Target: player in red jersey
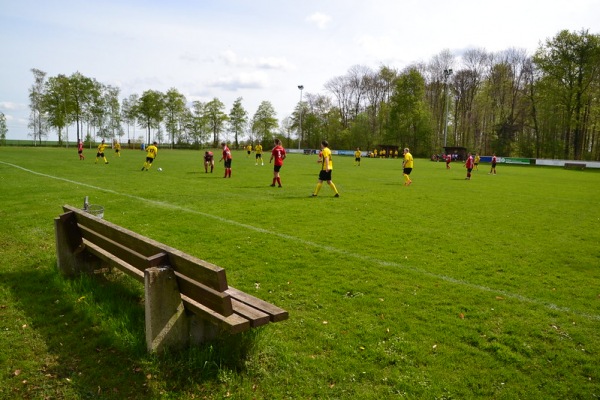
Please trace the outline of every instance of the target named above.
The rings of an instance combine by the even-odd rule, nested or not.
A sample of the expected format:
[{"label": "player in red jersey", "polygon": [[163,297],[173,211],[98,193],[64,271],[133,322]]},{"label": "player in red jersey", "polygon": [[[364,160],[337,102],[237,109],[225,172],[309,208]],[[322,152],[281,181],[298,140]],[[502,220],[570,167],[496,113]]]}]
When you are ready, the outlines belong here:
[{"label": "player in red jersey", "polygon": [[497,175],[496,174],[496,170],[497,158],[494,152],[492,157],[491,164],[491,169],[489,174]]},{"label": "player in red jersey", "polygon": [[224,178],[228,178],[227,177],[231,178],[231,167],[232,159],[231,152],[226,143],[227,142],[223,142],[221,143],[222,151],[222,158],[218,161],[220,162],[224,160],[225,173]]},{"label": "player in red jersey", "polygon": [[472,153],[468,153],[468,156],[466,161],[465,164],[464,164],[467,169],[467,177],[464,179],[469,180],[471,179],[471,173],[473,169],[474,165],[474,160],[472,155],[470,154]]},{"label": "player in red jersey", "polygon": [[83,155],[83,148],[84,146],[82,140],[79,140],[78,145],[78,152],[79,158],[80,160],[84,160],[85,158]]},{"label": "player in red jersey", "polygon": [[212,151],[206,151],[204,157],[204,163],[205,173],[208,173],[208,166],[210,166],[210,172],[213,173],[214,165],[214,155]]},{"label": "player in red jersey", "polygon": [[280,139],[275,139],[274,143],[275,147],[272,150],[271,157],[269,163],[275,160],[274,167],[274,172],[272,184],[269,186],[275,187],[275,184],[277,181],[278,187],[282,187],[281,183],[280,174],[280,170],[283,165],[283,161],[286,157],[286,150],[282,147]]}]

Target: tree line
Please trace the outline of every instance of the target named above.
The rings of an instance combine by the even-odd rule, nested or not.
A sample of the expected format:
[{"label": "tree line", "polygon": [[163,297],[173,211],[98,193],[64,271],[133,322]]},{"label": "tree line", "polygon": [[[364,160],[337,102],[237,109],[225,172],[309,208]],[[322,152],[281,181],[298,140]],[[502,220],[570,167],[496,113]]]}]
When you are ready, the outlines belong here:
[{"label": "tree line", "polygon": [[174,145],[183,143],[216,146],[225,133],[232,135],[235,147],[244,141],[268,143],[275,136],[281,136],[289,147],[317,148],[324,137],[338,149],[371,149],[381,146],[409,147],[416,156],[428,156],[441,151],[444,146],[463,146],[474,152],[520,157],[600,160],[600,36],[584,30],[573,32],[564,30],[540,45],[532,56],[524,50],[513,48],[494,53],[472,48],[457,56],[446,49],[427,62],[415,63],[400,71],[388,66],[380,66],[378,70],[359,65],[351,67],[345,75],[332,78],[324,84],[324,93],[307,93],[290,115],[279,121],[270,101],[263,101],[251,119],[238,97],[227,114],[224,105],[217,97],[207,103],[196,101],[190,103],[175,87],[164,93],[151,90],[119,101],[119,90],[77,73],[46,78],[44,71],[33,69],[34,83],[30,91],[30,126],[34,140],[40,140],[50,130],[56,131],[61,142],[66,128],[75,125],[77,137],[119,138],[125,135],[124,128],[144,128],[147,143],[154,139]]}]

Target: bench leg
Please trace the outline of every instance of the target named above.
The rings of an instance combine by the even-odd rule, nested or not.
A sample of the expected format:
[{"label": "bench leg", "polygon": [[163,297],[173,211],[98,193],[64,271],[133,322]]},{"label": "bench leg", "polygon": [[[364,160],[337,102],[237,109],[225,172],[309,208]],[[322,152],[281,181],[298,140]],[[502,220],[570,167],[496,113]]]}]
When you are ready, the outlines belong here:
[{"label": "bench leg", "polygon": [[72,277],[78,275],[82,272],[90,273],[101,265],[100,259],[90,254],[85,250],[75,217],[72,212],[62,215],[54,220],[55,234],[55,239],[57,258],[57,265],[59,270],[63,276]]},{"label": "bench leg", "polygon": [[189,322],[181,298],[175,274],[172,268],[164,267],[153,267],[145,270],[144,274],[145,288],[145,319],[147,348],[151,352],[159,352],[167,348],[179,349],[189,345]]}]

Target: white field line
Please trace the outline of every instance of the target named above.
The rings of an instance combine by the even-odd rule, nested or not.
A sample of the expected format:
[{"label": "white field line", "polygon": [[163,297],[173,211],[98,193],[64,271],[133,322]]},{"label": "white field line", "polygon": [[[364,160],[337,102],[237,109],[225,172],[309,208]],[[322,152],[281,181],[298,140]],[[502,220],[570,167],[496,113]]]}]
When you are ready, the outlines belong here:
[{"label": "white field line", "polygon": [[600,320],[600,315],[591,314],[556,305],[505,291],[471,283],[463,280],[453,278],[445,275],[437,274],[418,268],[406,266],[399,263],[381,260],[372,257],[350,252],[345,250],[309,241],[293,236],[282,233],[275,232],[251,225],[242,223],[211,214],[164,202],[145,198],[92,185],[46,174],[27,169],[20,166],[0,161],[0,163],[22,170],[35,175],[66,182],[125,197],[168,209],[172,209],[198,215],[249,230],[264,234],[272,235],[288,241],[335,253],[362,261],[378,264],[382,266],[400,268],[450,283],[464,286],[484,292],[493,293],[500,296],[535,305],[563,313],[573,314],[593,320]]}]

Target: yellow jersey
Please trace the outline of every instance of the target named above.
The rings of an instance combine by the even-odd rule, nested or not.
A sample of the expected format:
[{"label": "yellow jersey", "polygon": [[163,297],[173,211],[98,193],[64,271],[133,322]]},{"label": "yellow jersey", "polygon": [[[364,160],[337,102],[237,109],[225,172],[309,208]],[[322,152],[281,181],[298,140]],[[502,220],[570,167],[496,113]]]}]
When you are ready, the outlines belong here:
[{"label": "yellow jersey", "polygon": [[158,151],[157,147],[152,144],[153,145],[149,145],[146,149],[147,153],[147,157],[150,158],[154,159],[157,155],[157,151]]},{"label": "yellow jersey", "polygon": [[413,164],[414,164],[413,160],[413,156],[408,152],[404,155],[404,168],[413,168]]},{"label": "yellow jersey", "polygon": [[98,147],[98,153],[104,153],[105,148],[108,146],[106,143],[101,143]]},{"label": "yellow jersey", "polygon": [[255,150],[256,154],[262,154],[263,150],[262,145],[258,144],[255,146]]},{"label": "yellow jersey", "polygon": [[[330,149],[326,147],[321,151],[321,153],[320,157],[321,157],[322,170],[328,170],[326,169],[332,170],[333,168],[332,154]],[[325,163],[326,158],[328,159],[328,167]]]}]

